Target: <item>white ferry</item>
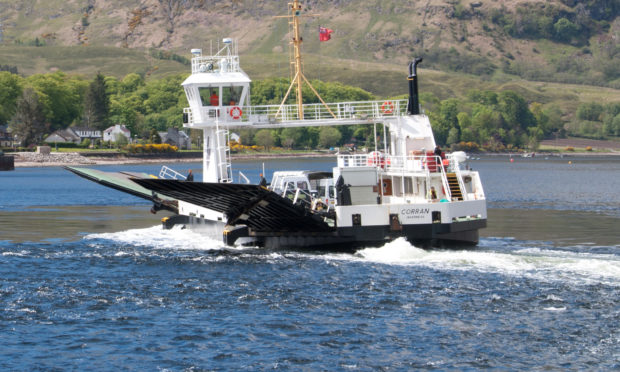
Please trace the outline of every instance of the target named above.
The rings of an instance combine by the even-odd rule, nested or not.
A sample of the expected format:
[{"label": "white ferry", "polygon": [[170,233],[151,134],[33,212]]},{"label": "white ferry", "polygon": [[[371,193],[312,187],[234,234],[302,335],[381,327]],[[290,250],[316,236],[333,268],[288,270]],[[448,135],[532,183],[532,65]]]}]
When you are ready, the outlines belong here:
[{"label": "white ferry", "polygon": [[[182,83],[189,105],[183,112],[184,127],[203,131],[203,181],[186,181],[182,175],[164,168],[158,177],[132,173],[112,174],[90,169],[67,167],[74,173],[100,183],[154,201],[153,212],[163,209],[174,212],[174,216],[161,220],[166,228],[180,224],[191,228],[208,230],[230,245],[254,245],[272,248],[303,248],[348,250],[363,246],[381,245],[402,236],[414,244],[441,245],[445,243],[478,244],[478,230],[486,226],[486,200],[479,173],[465,167],[466,155],[462,152],[447,154],[436,152],[436,146],[428,116],[420,112],[418,96],[417,58],[409,64],[409,99],[403,100],[325,103],[316,92],[321,104],[303,104],[301,90],[302,83],[310,84],[302,73],[298,23],[297,0],[288,9],[295,35],[293,39],[295,76],[281,105],[252,105],[250,99],[250,78],[241,68],[236,46],[232,39],[224,39],[222,49],[204,56],[201,49],[192,49],[191,75]],[[359,125],[374,124],[375,135],[382,132],[383,143],[375,143],[373,152],[338,155],[332,172],[276,171],[270,183],[263,179],[259,184],[234,184],[229,143],[229,131],[244,128],[278,128],[310,126]],[[298,103],[290,105],[284,103],[295,87]]]}]

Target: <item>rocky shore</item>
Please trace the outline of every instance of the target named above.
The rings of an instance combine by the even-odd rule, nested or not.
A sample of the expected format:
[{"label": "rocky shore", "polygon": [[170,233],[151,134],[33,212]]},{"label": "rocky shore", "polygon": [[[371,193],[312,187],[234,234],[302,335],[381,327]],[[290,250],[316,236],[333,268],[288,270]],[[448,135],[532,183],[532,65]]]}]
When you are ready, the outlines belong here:
[{"label": "rocky shore", "polygon": [[158,158],[132,158],[123,156],[105,157],[85,157],[76,152],[53,152],[49,154],[42,154],[31,152],[18,152],[10,154],[15,157],[15,167],[31,167],[54,166],[75,166],[79,165],[114,164],[156,163],[167,162],[195,162],[201,160],[194,158],[164,159]]}]

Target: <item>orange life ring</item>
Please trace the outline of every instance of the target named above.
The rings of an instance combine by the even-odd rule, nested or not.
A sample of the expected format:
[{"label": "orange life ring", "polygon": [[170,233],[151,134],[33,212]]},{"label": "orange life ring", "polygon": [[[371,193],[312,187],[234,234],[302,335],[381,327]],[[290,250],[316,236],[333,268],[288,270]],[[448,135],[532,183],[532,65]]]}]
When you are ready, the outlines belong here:
[{"label": "orange life ring", "polygon": [[381,105],[381,109],[384,114],[390,114],[394,112],[394,106],[393,102],[390,101],[386,101]]},{"label": "orange life ring", "polygon": [[233,106],[229,111],[229,115],[234,119],[240,119],[242,115],[242,110],[241,108],[237,106]]}]

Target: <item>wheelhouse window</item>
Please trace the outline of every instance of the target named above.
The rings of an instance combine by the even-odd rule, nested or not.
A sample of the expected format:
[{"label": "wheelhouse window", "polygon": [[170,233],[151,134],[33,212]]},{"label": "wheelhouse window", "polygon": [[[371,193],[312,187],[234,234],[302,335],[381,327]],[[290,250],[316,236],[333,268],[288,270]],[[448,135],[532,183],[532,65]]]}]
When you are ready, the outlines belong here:
[{"label": "wheelhouse window", "polygon": [[199,93],[201,100],[203,106],[219,106],[219,87],[199,87]]},{"label": "wheelhouse window", "polygon": [[241,97],[243,90],[243,86],[230,86],[226,87],[222,87],[222,106],[238,106],[240,102]]}]

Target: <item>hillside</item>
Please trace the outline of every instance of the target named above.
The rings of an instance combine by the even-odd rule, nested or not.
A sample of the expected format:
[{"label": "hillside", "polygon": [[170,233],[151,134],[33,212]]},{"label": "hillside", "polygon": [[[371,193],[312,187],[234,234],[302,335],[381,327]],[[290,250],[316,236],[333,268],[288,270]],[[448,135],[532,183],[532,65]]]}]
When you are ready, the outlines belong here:
[{"label": "hillside", "polygon": [[[405,65],[414,56],[424,56],[426,68],[472,74],[490,79],[507,74],[533,80],[588,84],[620,88],[620,23],[618,2],[613,0],[553,0],[549,1],[529,0],[446,0],[397,1],[305,0],[302,15],[313,15],[304,18],[304,52],[319,62],[328,57],[380,64]],[[210,40],[216,43],[224,37],[233,37],[239,40],[241,55],[266,56],[266,72],[270,61],[286,65],[288,45],[287,21],[272,16],[286,14],[286,1],[144,0],[139,2],[91,0],[28,0],[24,1],[0,0],[0,38],[2,45],[0,64],[17,65],[23,73],[43,72],[54,68],[83,72],[94,69],[113,72],[120,76],[127,72],[127,54],[134,57],[131,63],[142,66],[133,68],[141,72],[166,71],[183,68],[152,60],[146,50],[152,48],[185,56],[191,47],[208,48]],[[63,49],[61,54],[75,63],[56,66],[47,64],[41,55],[49,54],[42,45],[58,47],[88,46],[98,48],[94,54],[75,48]],[[335,30],[329,42],[319,43],[317,33],[319,24]],[[20,49],[28,46],[38,46],[42,50]],[[306,65],[310,68],[319,68],[308,59]]]},{"label": "hillside", "polygon": [[[407,64],[415,56],[422,56],[420,87],[424,109],[442,117],[433,119],[446,127],[438,138],[448,141],[449,129],[462,125],[455,116],[448,115],[457,98],[460,111],[481,122],[503,128],[495,137],[507,143],[525,146],[529,137],[571,135],[598,138],[620,135],[620,2],[616,0],[481,0],[426,0],[405,2],[393,0],[310,0],[302,2],[304,68],[308,78],[339,82],[362,88],[381,98],[401,96],[407,93]],[[287,20],[274,16],[287,14],[286,1],[145,0],[138,3],[124,0],[105,1],[101,0],[25,0],[19,2],[0,0],[0,70],[18,71],[22,75],[61,71],[90,79],[99,73],[120,78],[134,72],[151,81],[170,76],[175,81],[188,72],[190,48],[216,49],[224,36],[238,39],[242,66],[254,80],[289,76],[289,37]],[[537,120],[555,123],[540,126],[541,132],[530,132],[525,122],[499,120],[497,103],[490,105],[488,114],[477,109],[480,100],[470,94],[474,91],[515,92],[537,112]],[[159,111],[144,116],[144,125],[157,126],[164,122]],[[318,40],[319,24],[334,30],[331,40],[322,43]],[[176,112],[169,111],[170,118],[176,118]]]}]

